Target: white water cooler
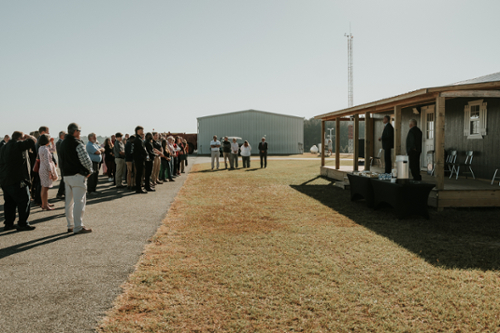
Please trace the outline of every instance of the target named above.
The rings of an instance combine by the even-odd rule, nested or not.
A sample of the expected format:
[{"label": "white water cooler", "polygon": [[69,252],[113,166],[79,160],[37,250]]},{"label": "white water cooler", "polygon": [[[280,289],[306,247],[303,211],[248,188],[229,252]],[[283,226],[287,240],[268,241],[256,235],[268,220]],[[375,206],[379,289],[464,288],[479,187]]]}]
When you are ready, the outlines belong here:
[{"label": "white water cooler", "polygon": [[396,157],[396,161],[397,179],[398,183],[408,181],[409,179],[409,157],[406,155],[397,155]]}]

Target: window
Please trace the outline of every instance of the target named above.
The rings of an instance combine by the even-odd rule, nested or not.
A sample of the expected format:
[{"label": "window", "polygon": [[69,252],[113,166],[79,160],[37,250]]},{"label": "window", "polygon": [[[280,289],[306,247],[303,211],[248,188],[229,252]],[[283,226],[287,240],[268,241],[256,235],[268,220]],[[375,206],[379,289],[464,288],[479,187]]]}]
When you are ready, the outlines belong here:
[{"label": "window", "polygon": [[479,100],[470,102],[465,106],[464,127],[464,135],[468,137],[468,139],[482,139],[486,135],[487,131],[487,103],[483,103],[483,100]]},{"label": "window", "polygon": [[434,137],[434,113],[427,113],[426,116],[427,116],[426,137],[428,139],[433,139]]},{"label": "window", "polygon": [[479,125],[480,114],[479,109],[479,105],[472,105],[470,108],[470,134],[473,135],[478,135],[480,134]]}]

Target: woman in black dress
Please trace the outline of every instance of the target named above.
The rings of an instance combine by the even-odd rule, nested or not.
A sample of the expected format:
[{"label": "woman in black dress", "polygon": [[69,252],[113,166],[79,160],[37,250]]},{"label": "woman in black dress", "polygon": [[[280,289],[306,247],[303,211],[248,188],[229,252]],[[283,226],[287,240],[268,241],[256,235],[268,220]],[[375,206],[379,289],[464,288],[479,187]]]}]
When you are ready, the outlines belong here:
[{"label": "woman in black dress", "polygon": [[148,191],[154,191],[156,190],[151,187],[151,177],[153,166],[153,162],[156,154],[155,154],[153,146],[153,136],[152,134],[148,132],[145,137],[145,145],[148,155],[146,158],[145,165],[145,189]]},{"label": "woman in black dress", "polygon": [[115,159],[113,151],[114,146],[110,138],[106,138],[104,145],[105,151],[105,162],[107,170],[108,180],[109,181],[113,181],[114,183],[114,179],[116,167],[114,159]]}]

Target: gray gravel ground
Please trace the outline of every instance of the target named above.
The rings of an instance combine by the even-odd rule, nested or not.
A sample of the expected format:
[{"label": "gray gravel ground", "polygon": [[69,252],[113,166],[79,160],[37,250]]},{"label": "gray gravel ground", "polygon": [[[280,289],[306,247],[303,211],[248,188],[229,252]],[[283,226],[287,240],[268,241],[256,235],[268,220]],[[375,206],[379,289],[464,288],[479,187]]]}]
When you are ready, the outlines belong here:
[{"label": "gray gravel ground", "polygon": [[[2,231],[4,218],[3,209],[3,195],[0,195],[0,276],[0,333],[51,332],[92,332],[107,310],[111,308],[114,300],[121,292],[120,286],[124,283],[138,261],[146,243],[159,227],[176,195],[186,179],[187,172],[173,182],[157,186],[157,191],[142,195],[137,195],[130,191],[114,189],[103,175],[99,180],[99,196],[88,199],[84,220],[85,225],[93,229],[91,234],[75,235],[67,233],[63,201],[51,199],[56,209],[50,212],[44,211],[37,207],[32,209],[30,223],[38,228],[32,232]],[[188,171],[195,162],[195,158],[190,157]],[[53,198],[58,190],[50,189],[49,196]]]}]

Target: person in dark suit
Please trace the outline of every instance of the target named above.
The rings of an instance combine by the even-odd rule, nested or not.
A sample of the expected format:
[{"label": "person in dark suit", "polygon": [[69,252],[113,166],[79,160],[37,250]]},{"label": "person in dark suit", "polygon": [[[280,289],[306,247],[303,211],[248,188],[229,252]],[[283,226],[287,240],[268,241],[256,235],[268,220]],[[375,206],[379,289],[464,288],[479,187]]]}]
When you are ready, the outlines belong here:
[{"label": "person in dark suit", "polygon": [[142,189],[142,179],[143,175],[144,167],[146,160],[149,156],[145,146],[145,143],[143,139],[144,131],[143,127],[137,126],[135,130],[135,139],[133,143],[132,149],[132,154],[134,161],[136,173],[136,193],[146,193],[148,192]]},{"label": "person in dark suit", "polygon": [[[60,159],[60,147],[66,135],[65,131],[61,131],[60,133],[59,131],[59,139],[56,143],[56,150],[58,158],[58,162],[59,166],[61,166]],[[64,198],[65,190],[64,178],[62,176],[61,178],[58,191],[56,196],[57,198],[62,200]]]},{"label": "person in dark suit", "polygon": [[409,125],[410,129],[407,136],[406,142],[406,146],[407,154],[409,157],[409,167],[411,171],[413,179],[419,181],[422,179],[420,173],[420,156],[422,149],[422,132],[417,126],[417,122],[415,119],[411,119]]},{"label": "person in dark suit", "polygon": [[0,142],[0,148],[9,142],[10,138],[10,136],[9,135],[5,135],[3,140],[1,141]]},{"label": "person in dark suit", "polygon": [[390,116],[387,115],[383,117],[384,129],[382,135],[379,139],[382,143],[382,147],[384,151],[385,173],[391,173],[392,165],[392,151],[391,151],[394,146],[394,131],[393,127],[390,122]]},{"label": "person in dark suit", "polygon": [[14,223],[16,216],[16,208],[19,216],[17,227],[18,231],[32,230],[36,229],[27,222],[30,214],[30,195],[29,188],[31,181],[31,168],[28,153],[30,149],[34,150],[36,139],[31,136],[22,134],[24,133],[17,131],[13,133],[11,140],[0,148],[0,184],[2,189],[5,202],[4,207],[5,224],[4,231],[14,229]]},{"label": "person in dark suit", "polygon": [[267,166],[267,157],[268,145],[266,141],[265,137],[263,137],[261,142],[260,142],[258,147],[259,151],[261,168],[266,168]]}]

